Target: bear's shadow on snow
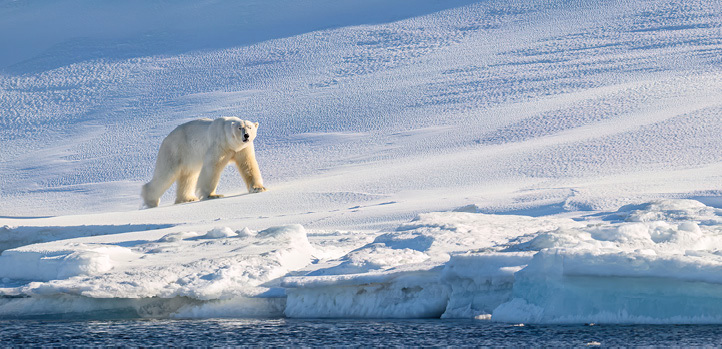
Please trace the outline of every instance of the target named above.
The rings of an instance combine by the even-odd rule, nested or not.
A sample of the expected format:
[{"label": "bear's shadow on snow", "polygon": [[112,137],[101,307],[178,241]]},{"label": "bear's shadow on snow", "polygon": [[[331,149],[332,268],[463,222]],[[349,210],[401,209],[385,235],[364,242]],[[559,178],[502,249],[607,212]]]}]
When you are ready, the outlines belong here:
[{"label": "bear's shadow on snow", "polygon": [[162,229],[174,227],[174,224],[128,224],[126,225],[91,225],[69,226],[20,226],[16,227],[4,226],[0,226],[0,252],[10,249],[32,244],[84,237],[117,234]]},{"label": "bear's shadow on snow", "polygon": [[[176,206],[193,205],[205,203],[210,202],[216,202],[221,201],[232,198],[245,196],[252,195],[252,193],[242,193],[234,192],[236,193],[224,194],[220,197],[197,200],[188,202],[178,203],[177,204],[173,203],[161,205],[158,207],[171,207]],[[141,209],[148,209],[146,206]],[[161,197],[166,199],[166,196]]]}]

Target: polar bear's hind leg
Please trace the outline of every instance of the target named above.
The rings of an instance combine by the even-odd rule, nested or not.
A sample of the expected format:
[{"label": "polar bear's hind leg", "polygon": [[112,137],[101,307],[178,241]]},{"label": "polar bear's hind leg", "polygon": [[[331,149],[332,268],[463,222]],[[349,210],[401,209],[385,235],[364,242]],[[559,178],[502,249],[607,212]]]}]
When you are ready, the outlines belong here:
[{"label": "polar bear's hind leg", "polygon": [[190,171],[186,170],[179,173],[177,184],[176,199],[175,204],[181,203],[197,201],[198,197],[195,196],[196,186],[197,180],[199,175],[199,171]]},{"label": "polar bear's hind leg", "polygon": [[161,196],[172,184],[178,176],[178,172],[163,171],[156,168],[153,178],[151,181],[143,185],[141,195],[144,201],[145,206],[149,208],[157,207]]},{"label": "polar bear's hind leg", "polygon": [[225,155],[220,155],[218,156],[208,156],[205,161],[202,169],[198,178],[198,189],[201,199],[210,199],[221,198],[224,196],[216,193],[216,189],[219,182],[221,173],[230,160],[230,157]]}]

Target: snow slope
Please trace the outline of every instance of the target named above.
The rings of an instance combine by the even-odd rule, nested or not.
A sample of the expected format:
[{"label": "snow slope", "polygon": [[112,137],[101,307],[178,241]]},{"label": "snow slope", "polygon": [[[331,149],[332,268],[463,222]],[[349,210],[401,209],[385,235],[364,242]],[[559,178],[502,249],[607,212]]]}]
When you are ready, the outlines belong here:
[{"label": "snow slope", "polygon": [[[704,1],[449,1],[345,1],[179,2],[173,4],[121,3],[68,0],[54,2],[0,1],[0,47],[11,47],[0,52],[0,293],[0,316],[109,312],[134,316],[192,316],[477,317],[516,322],[719,322],[716,277],[722,173],[722,64],[722,4]],[[269,192],[246,196],[232,167],[224,172],[219,190],[225,199],[171,206],[172,190],[162,198],[160,209],[140,210],[139,187],[150,178],[159,143],[176,125],[196,117],[237,116],[261,122],[255,148]]]}]

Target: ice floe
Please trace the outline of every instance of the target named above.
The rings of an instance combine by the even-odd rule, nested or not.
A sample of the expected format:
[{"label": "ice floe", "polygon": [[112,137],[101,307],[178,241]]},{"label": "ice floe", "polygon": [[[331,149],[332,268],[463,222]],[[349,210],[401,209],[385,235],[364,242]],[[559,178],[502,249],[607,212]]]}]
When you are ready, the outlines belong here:
[{"label": "ice floe", "polygon": [[286,225],[253,232],[250,228],[212,227],[203,233],[175,228],[63,240],[29,245],[5,251],[0,256],[0,317],[39,314],[113,312],[138,316],[217,317],[425,318],[472,318],[518,323],[722,323],[722,210],[691,200],[659,200],[644,204],[626,206],[614,212],[579,212],[573,215],[535,217],[464,212],[438,212],[424,214],[394,229],[372,233],[332,232],[307,232],[301,225]]}]

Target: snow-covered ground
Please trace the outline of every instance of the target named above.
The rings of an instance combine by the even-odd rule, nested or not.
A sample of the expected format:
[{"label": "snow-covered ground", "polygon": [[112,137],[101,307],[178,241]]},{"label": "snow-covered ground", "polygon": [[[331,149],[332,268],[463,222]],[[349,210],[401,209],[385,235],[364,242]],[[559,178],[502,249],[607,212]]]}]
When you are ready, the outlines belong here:
[{"label": "snow-covered ground", "polygon": [[[722,202],[722,3],[710,1],[410,1],[232,1],[163,3],[63,0],[0,2],[0,48],[0,86],[0,317],[30,316],[325,317],[462,317],[514,322],[611,322],[678,323],[721,322]],[[261,123],[255,149],[269,192],[247,195],[235,168],[224,171],[219,190],[226,198],[172,206],[173,189],[162,198],[160,208],[140,210],[140,185],[149,180],[161,140],[179,124],[197,117],[236,116]]]}]

